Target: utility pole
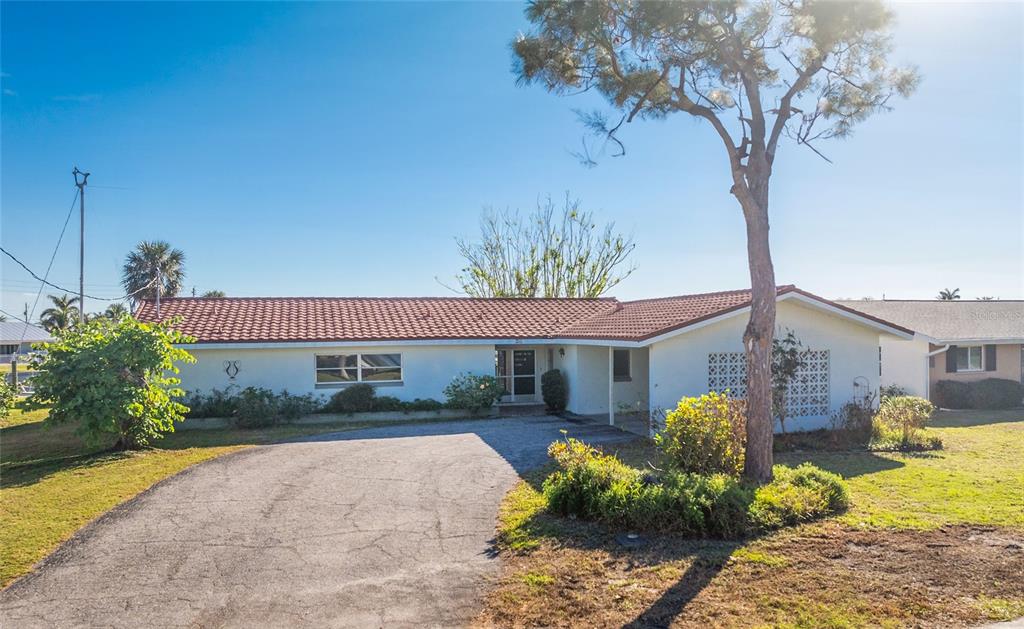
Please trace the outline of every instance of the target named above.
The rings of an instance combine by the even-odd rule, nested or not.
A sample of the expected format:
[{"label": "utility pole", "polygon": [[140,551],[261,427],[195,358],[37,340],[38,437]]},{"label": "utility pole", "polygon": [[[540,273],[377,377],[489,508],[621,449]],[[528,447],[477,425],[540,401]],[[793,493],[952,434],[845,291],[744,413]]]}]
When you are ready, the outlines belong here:
[{"label": "utility pole", "polygon": [[73,175],[75,179],[75,184],[79,190],[80,212],[80,279],[79,302],[79,322],[84,324],[85,318],[84,293],[84,253],[85,205],[84,201],[85,193],[85,188],[90,173],[80,171],[76,166],[73,171]]},{"label": "utility pole", "polygon": [[158,267],[157,270],[156,298],[155,304],[156,310],[156,315],[158,322],[160,319],[160,307],[161,303],[162,281],[162,269]]}]

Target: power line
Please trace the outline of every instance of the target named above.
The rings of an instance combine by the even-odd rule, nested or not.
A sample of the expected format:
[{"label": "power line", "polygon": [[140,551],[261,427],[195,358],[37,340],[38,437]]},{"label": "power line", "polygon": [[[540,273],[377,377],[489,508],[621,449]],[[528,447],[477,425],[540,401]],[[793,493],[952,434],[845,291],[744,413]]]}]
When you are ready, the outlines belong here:
[{"label": "power line", "polygon": [[[16,257],[4,248],[0,246],[0,252],[6,255],[20,266],[33,277],[38,280],[43,284],[57,289],[66,293],[73,294],[73,291],[49,281],[43,277],[40,277]],[[86,294],[84,296],[92,299],[104,301],[122,301],[129,298],[150,288],[157,282],[154,280],[137,290],[122,296],[111,298],[102,297]],[[40,293],[43,291],[41,286]],[[33,316],[35,309],[33,307]]]}]

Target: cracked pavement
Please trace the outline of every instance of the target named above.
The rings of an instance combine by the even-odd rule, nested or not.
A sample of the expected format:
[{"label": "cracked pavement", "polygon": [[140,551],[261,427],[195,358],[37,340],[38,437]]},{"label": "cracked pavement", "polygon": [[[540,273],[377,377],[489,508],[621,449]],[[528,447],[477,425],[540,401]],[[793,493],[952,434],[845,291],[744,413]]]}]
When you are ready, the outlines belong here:
[{"label": "cracked pavement", "polygon": [[560,429],[591,443],[626,442],[634,437],[605,426],[569,423],[551,416],[396,426],[314,436],[301,441],[253,448],[206,462],[162,482],[85,527],[27,575],[0,593],[0,615],[4,627],[137,626],[216,627],[329,626],[342,627],[465,625],[477,611],[488,580],[499,569],[492,545],[498,504],[522,472],[545,462],[547,444],[561,437]]}]

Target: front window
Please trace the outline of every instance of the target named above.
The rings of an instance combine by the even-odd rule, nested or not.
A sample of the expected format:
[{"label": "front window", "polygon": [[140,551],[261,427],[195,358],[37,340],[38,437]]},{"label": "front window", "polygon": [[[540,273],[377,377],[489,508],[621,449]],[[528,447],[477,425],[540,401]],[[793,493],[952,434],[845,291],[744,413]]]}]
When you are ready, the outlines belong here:
[{"label": "front window", "polygon": [[631,381],[630,363],[630,350],[613,350],[613,377],[614,381]]},{"label": "front window", "polygon": [[316,384],[335,384],[357,382],[402,382],[402,367],[401,354],[340,354],[336,355],[316,355]]},{"label": "front window", "polygon": [[0,355],[12,355],[18,352],[19,345],[15,344],[4,344],[0,346]]},{"label": "front window", "polygon": [[983,346],[957,347],[956,366],[957,372],[976,371],[982,371],[983,367]]}]

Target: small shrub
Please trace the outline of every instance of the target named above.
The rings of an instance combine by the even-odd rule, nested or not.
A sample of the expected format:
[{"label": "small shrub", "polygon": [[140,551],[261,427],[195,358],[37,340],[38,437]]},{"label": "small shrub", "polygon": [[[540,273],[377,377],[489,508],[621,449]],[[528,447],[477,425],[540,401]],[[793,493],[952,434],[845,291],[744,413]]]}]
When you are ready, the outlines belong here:
[{"label": "small shrub", "polygon": [[774,467],[775,481],[759,488],[748,487],[727,473],[701,474],[672,471],[656,477],[629,466],[618,459],[575,439],[552,443],[549,449],[559,468],[544,481],[543,494],[550,512],[561,515],[572,515],[622,528],[674,532],[693,536],[740,537],[749,533],[770,530],[823,517],[846,509],[849,503],[848,490],[840,477],[807,464],[794,469],[783,466]]},{"label": "small shrub", "polygon": [[541,378],[541,384],[542,396],[548,411],[554,413],[561,413],[566,409],[568,398],[568,388],[566,379],[563,373],[557,369],[551,369],[543,374]]},{"label": "small shrub", "polygon": [[920,429],[924,427],[930,419],[936,408],[930,402],[920,397],[910,396],[900,396],[883,399],[875,416],[873,426],[873,444],[881,447],[896,445],[899,450],[913,450],[924,449],[930,442],[920,434]]},{"label": "small shrub", "polygon": [[905,396],[908,395],[908,391],[899,385],[893,384],[880,387],[879,393],[881,398]]},{"label": "small shrub", "polygon": [[728,395],[712,392],[699,397],[683,397],[676,408],[665,415],[665,427],[655,438],[655,442],[664,453],[672,466],[679,471],[705,474],[719,472],[737,476],[742,470],[744,462],[745,434],[745,405],[743,401],[730,399]]},{"label": "small shrub", "polygon": [[252,387],[246,387],[239,392],[235,399],[236,408],[232,419],[234,425],[240,428],[257,428],[273,426],[280,421],[279,408],[277,398],[271,389]]},{"label": "small shrub", "polygon": [[0,380],[0,419],[6,419],[9,415],[14,406],[16,399],[15,389],[5,377]]},{"label": "small shrub", "polygon": [[237,399],[227,390],[212,389],[209,395],[204,395],[200,392],[194,392],[183,402],[189,409],[186,414],[186,418],[229,418],[233,416],[237,408]]},{"label": "small shrub", "polygon": [[373,411],[376,400],[376,391],[372,385],[364,383],[359,383],[346,386],[333,395],[327,405],[328,412],[343,413],[348,414]]},{"label": "small shrub", "polygon": [[971,408],[988,410],[1007,409],[1020,406],[1024,397],[1024,386],[1019,382],[1013,380],[993,378],[989,378],[969,383],[968,388]]},{"label": "small shrub", "polygon": [[491,408],[501,396],[502,388],[495,377],[487,375],[477,375],[466,373],[455,377],[444,389],[448,408],[461,409],[477,412]]},{"label": "small shrub", "polygon": [[973,402],[969,384],[966,382],[947,380],[940,380],[935,384],[933,396],[937,405],[942,408],[953,409],[965,409],[972,408]]},{"label": "small shrub", "polygon": [[845,483],[839,475],[822,470],[807,462],[795,468],[779,465],[773,467],[774,480],[769,484],[757,488],[749,508],[750,523],[754,529],[766,531],[809,521],[846,510],[849,506],[849,494]]},{"label": "small shrub", "polygon": [[377,412],[392,412],[405,410],[405,403],[393,396],[379,396],[374,398],[372,405],[372,411]]},{"label": "small shrub", "polygon": [[278,412],[281,420],[288,422],[294,421],[304,416],[309,415],[318,411],[322,405],[321,400],[310,394],[302,395],[290,395],[286,389],[277,398]]}]

